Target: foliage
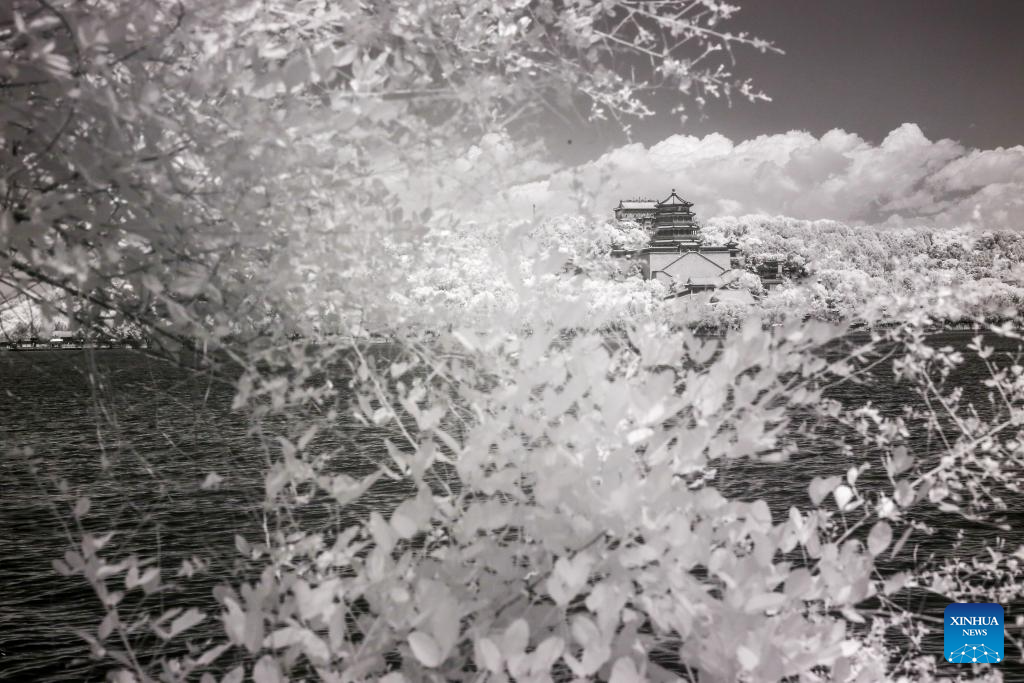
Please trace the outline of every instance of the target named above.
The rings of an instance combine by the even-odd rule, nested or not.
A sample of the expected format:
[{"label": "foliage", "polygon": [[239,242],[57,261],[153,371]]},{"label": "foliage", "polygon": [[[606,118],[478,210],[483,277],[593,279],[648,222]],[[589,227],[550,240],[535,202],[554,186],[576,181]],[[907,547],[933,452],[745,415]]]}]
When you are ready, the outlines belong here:
[{"label": "foliage", "polygon": [[[936,662],[919,648],[922,616],[906,612],[894,596],[911,587],[949,596],[981,595],[993,584],[1007,601],[1017,595],[1019,559],[1005,552],[971,568],[922,562],[906,574],[890,571],[881,558],[907,555],[917,512],[932,505],[967,517],[1001,510],[1019,458],[1022,386],[1019,359],[989,365],[996,413],[982,420],[944,382],[963,355],[929,347],[919,331],[931,320],[904,300],[884,304],[908,325],[836,354],[844,327],[794,322],[769,330],[750,320],[721,344],[663,324],[662,291],[608,268],[607,253],[623,235],[573,220],[534,227],[529,241],[522,226],[473,226],[457,221],[459,165],[525,125],[539,108],[582,103],[591,117],[643,114],[647,90],[668,85],[696,97],[758,94],[728,72],[732,46],[767,44],[719,27],[737,9],[725,3],[403,1],[384,4],[232,0],[217,3],[20,0],[0,7],[2,158],[0,245],[4,284],[48,304],[78,325],[137,325],[169,348],[201,341],[214,372],[237,382],[234,407],[248,416],[265,462],[262,538],[235,538],[240,574],[220,577],[213,610],[167,605],[175,585],[205,571],[205,558],[187,559],[172,577],[149,548],[134,547],[130,535],[90,525],[93,501],[65,479],[55,481],[54,500],[67,506],[70,547],[53,569],[89,582],[101,611],[96,627],[78,634],[118,681],[356,680],[747,679],[881,680],[886,675],[930,675]],[[771,469],[828,445],[815,432],[792,433],[798,418],[851,430],[857,462],[825,461],[804,499],[781,511],[718,485],[714,468],[730,464]],[[896,419],[864,405],[842,406],[826,392],[888,361],[930,408]],[[942,455],[910,452],[904,442],[911,427],[941,435]],[[381,445],[369,469],[335,446],[342,437]],[[382,354],[342,338],[389,331],[399,342]],[[393,485],[392,509],[361,509],[360,498],[381,485]],[[889,627],[908,634],[904,657],[886,649]],[[318,523],[303,514],[326,502],[338,514]],[[222,473],[208,472],[203,488],[224,486]],[[432,212],[424,186],[438,191],[439,212]],[[223,629],[215,640],[201,630],[213,622]],[[1018,340],[1012,325],[991,334]],[[982,339],[972,352],[992,359]]]}]

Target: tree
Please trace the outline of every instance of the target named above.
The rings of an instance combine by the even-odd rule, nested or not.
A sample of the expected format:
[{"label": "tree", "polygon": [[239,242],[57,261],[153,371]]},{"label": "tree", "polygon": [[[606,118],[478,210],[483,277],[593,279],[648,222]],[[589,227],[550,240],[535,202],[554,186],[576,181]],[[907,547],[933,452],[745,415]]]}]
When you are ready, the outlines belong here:
[{"label": "tree", "polygon": [[[265,331],[267,323],[307,329],[326,303],[352,299],[369,306],[373,290],[387,285],[390,275],[377,246],[381,237],[415,229],[426,197],[404,197],[404,189],[440,180],[479,135],[526,126],[531,114],[574,93],[593,117],[644,113],[641,97],[648,87],[675,87],[702,97],[734,93],[758,97],[747,81],[734,78],[717,57],[739,44],[768,49],[763,41],[717,30],[735,9],[724,4],[694,5],[679,13],[661,13],[644,5],[582,1],[570,5],[442,1],[390,3],[386,10],[344,4],[264,2],[50,2],[19,0],[2,9],[3,103],[5,166],[0,249],[16,283],[46,281],[77,296],[74,314],[90,318],[104,308],[159,329],[167,340],[181,335],[222,337],[229,331]],[[647,71],[616,71],[624,60],[647,60]]]}]

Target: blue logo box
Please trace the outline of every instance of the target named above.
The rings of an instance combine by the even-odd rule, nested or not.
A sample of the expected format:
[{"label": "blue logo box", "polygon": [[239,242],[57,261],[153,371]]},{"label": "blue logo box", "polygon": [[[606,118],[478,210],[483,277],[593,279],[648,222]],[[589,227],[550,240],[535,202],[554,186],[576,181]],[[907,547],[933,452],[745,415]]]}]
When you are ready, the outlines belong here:
[{"label": "blue logo box", "polygon": [[944,615],[944,655],[947,661],[954,663],[1000,663],[1004,655],[1004,610],[1002,606],[994,603],[955,603],[947,606]]}]

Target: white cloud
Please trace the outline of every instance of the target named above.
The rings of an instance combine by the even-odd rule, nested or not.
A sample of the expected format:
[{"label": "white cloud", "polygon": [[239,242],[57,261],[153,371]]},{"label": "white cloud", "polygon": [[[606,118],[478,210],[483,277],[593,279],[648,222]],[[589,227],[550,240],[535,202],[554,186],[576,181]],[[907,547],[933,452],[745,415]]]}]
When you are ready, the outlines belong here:
[{"label": "white cloud", "polygon": [[678,134],[650,147],[634,143],[615,149],[596,160],[513,189],[508,195],[515,212],[528,216],[534,203],[541,214],[579,213],[581,201],[596,214],[607,214],[618,199],[646,195],[661,198],[673,188],[692,202],[701,217],[757,213],[778,214],[807,219],[825,218],[850,222],[906,224],[925,223],[941,226],[975,224],[985,228],[1024,229],[1024,146],[986,150],[971,150],[952,140],[930,141],[916,124],[907,123],[892,131],[880,144],[873,144],[856,135],[836,128],[819,138],[801,131],[761,136],[737,143],[717,133],[700,138]]}]

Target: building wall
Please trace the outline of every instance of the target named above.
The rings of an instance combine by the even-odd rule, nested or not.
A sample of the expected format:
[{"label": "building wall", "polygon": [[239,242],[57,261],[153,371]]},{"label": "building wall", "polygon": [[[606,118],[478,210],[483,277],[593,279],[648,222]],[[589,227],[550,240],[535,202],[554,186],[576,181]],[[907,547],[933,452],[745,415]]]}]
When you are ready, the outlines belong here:
[{"label": "building wall", "polygon": [[615,209],[615,219],[621,221],[632,221],[649,228],[653,223],[655,216],[655,211],[648,209]]},{"label": "building wall", "polygon": [[719,276],[730,267],[728,252],[712,252],[705,254],[694,252],[681,253],[651,253],[647,255],[648,259],[645,270],[645,276],[650,278],[652,273],[659,280],[667,283],[673,281],[684,284],[690,279],[705,279]]}]

